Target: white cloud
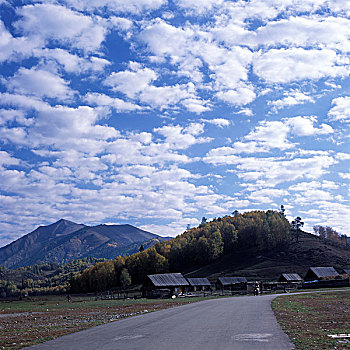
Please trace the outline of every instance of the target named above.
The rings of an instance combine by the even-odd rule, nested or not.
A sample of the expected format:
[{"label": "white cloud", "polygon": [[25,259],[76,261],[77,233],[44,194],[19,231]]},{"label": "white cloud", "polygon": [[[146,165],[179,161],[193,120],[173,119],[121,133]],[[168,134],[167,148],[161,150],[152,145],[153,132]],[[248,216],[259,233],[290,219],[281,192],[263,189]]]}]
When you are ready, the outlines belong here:
[{"label": "white cloud", "polygon": [[[173,150],[168,143],[157,142],[147,143],[143,140],[123,138],[120,138],[105,145],[106,151],[106,155],[101,156],[104,162],[114,165],[155,165],[157,164],[161,166],[171,163],[175,164],[188,163],[192,161],[189,157],[184,154],[180,154]],[[124,157],[126,153],[129,157]],[[146,141],[149,141],[148,137]]]},{"label": "white cloud", "polygon": [[253,53],[248,49],[243,47],[235,46],[228,49],[223,47],[212,41],[207,33],[196,28],[187,26],[182,28],[173,26],[161,20],[156,20],[144,28],[139,37],[142,41],[146,43],[150,51],[159,57],[170,58],[170,62],[176,67],[176,74],[183,75],[190,78],[194,84],[203,81],[203,74],[201,71],[202,65],[207,65],[210,71],[209,76],[212,81],[211,87],[216,93],[216,97],[231,104],[243,105],[252,102],[255,98],[254,88],[244,83],[248,78],[249,67],[253,57]]},{"label": "white cloud", "polygon": [[27,134],[23,127],[13,127],[9,128],[7,127],[4,127],[0,128],[0,137],[6,144],[6,141],[14,144],[21,145],[25,145],[26,143]]},{"label": "white cloud", "polygon": [[[84,138],[88,139],[105,140],[118,136],[118,132],[113,127],[97,125],[96,126],[99,116],[98,110],[85,106],[80,106],[77,108],[72,108],[64,106],[55,106],[44,111],[40,111],[34,126],[31,132],[37,137],[32,140],[34,144],[38,142],[44,142],[46,145],[51,139],[54,144],[58,144],[62,147],[71,147],[73,146],[77,149],[83,149],[87,146],[84,143]],[[69,145],[69,141],[74,143]]]},{"label": "white cloud", "polygon": [[111,87],[113,91],[118,91],[122,92],[130,98],[134,98],[137,94],[141,92],[149,86],[151,82],[157,79],[157,74],[152,70],[148,68],[140,69],[134,71],[124,71],[116,73],[112,73],[104,82],[105,85]]},{"label": "white cloud", "polygon": [[146,104],[153,108],[158,108],[163,109],[175,106],[180,102],[189,111],[197,113],[201,113],[210,109],[206,101],[199,99],[196,95],[193,83],[185,84],[179,84],[168,86],[155,86],[150,84],[157,79],[158,75],[152,70],[148,68],[141,68],[141,65],[135,62],[130,62],[129,65],[133,70],[117,72],[112,73],[104,82],[105,85],[111,87],[113,91],[118,91],[123,93],[130,98],[141,101],[140,103]]},{"label": "white cloud", "polygon": [[316,117],[305,117],[297,116],[299,117],[295,117],[286,119],[286,123],[291,129],[291,133],[292,133],[297,136],[309,136],[316,135],[329,134],[334,132],[333,128],[330,125],[326,124],[322,124],[320,128],[315,128],[314,125],[317,119]]},{"label": "white cloud", "polygon": [[188,127],[184,128],[179,125],[173,126],[168,125],[163,127],[154,129],[154,131],[163,136],[168,144],[171,145],[171,148],[180,149],[185,149],[197,143],[209,142],[212,139],[201,137],[196,137],[203,133],[203,124],[195,123],[191,123]]},{"label": "white cloud", "polygon": [[38,36],[34,36],[30,38],[24,37],[13,37],[8,31],[5,27],[3,22],[0,20],[0,62],[3,62],[9,60],[17,61],[27,57],[31,56],[34,49],[42,44],[41,40]]},{"label": "white cloud", "polygon": [[211,109],[210,105],[208,105],[207,101],[204,101],[197,98],[189,98],[181,101],[181,103],[188,111],[200,114]]},{"label": "white cloud", "polygon": [[210,124],[212,124],[222,128],[231,125],[231,121],[227,119],[223,118],[215,118],[213,119],[202,119],[199,121],[204,122]]},{"label": "white cloud", "polygon": [[234,142],[232,148],[232,152],[237,154],[244,153],[250,154],[262,152],[267,152],[270,150],[270,146],[262,142],[257,142],[253,141],[249,142],[244,142],[236,141],[238,142]]},{"label": "white cloud", "polygon": [[253,87],[244,85],[240,82],[247,80],[249,68],[253,57],[253,53],[249,49],[237,46],[230,48],[230,50],[224,49],[212,43],[208,44],[196,45],[197,52],[208,65],[212,72],[210,76],[214,81],[214,85],[218,90],[227,89],[232,90],[236,89],[240,93],[248,94],[250,92],[245,90],[253,91]]},{"label": "white cloud", "polygon": [[245,140],[249,140],[256,141],[262,146],[267,149],[276,148],[283,150],[293,147],[294,145],[287,140],[287,136],[289,129],[287,125],[282,122],[278,121],[272,121],[270,122],[266,121],[262,121],[254,130],[244,137]]},{"label": "white cloud", "polygon": [[88,152],[96,152],[104,146],[100,142],[120,135],[114,127],[98,125],[97,123],[103,110],[86,106],[81,106],[74,108],[60,105],[53,107],[43,102],[39,102],[35,99],[19,95],[2,94],[3,101],[11,105],[27,109],[34,109],[36,114],[35,119],[28,129],[20,128],[4,128],[0,130],[4,138],[10,139],[15,143],[38,147],[40,145],[47,145],[52,148],[55,147],[59,149],[76,149]]},{"label": "white cloud", "polygon": [[341,160],[350,160],[350,153],[347,153],[339,152],[335,154],[335,158]]},{"label": "white cloud", "polygon": [[25,34],[41,36],[45,40],[51,39],[64,44],[68,44],[86,51],[92,51],[98,49],[105,38],[107,32],[105,27],[92,18],[73,11],[63,6],[48,4],[36,4],[25,6],[19,9],[18,14],[22,17],[15,23],[15,27],[20,31]]},{"label": "white cloud", "polygon": [[2,104],[5,105],[13,106],[22,108],[26,109],[45,110],[49,107],[48,103],[43,101],[37,97],[35,96],[27,96],[15,94],[5,93],[0,93]]},{"label": "white cloud", "polygon": [[328,192],[323,190],[317,189],[310,189],[306,191],[305,192],[296,194],[296,198],[295,199],[297,203],[302,204],[309,204],[314,202],[315,201],[329,201],[334,199],[332,195]]},{"label": "white cloud", "polygon": [[139,106],[129,102],[127,102],[121,99],[117,98],[113,98],[107,95],[98,93],[88,93],[85,97],[85,101],[93,105],[100,106],[108,106],[113,108],[117,111],[119,112],[124,111],[131,111],[139,110],[143,109]]},{"label": "white cloud", "polygon": [[184,57],[186,52],[189,52],[191,49],[190,45],[192,36],[194,34],[192,30],[188,28],[185,29],[177,28],[159,19],[157,19],[152,23],[146,26],[142,31],[138,37],[147,44],[151,52],[158,56],[174,56],[174,59],[180,59],[180,56]]},{"label": "white cloud", "polygon": [[281,99],[267,102],[274,106],[276,111],[277,110],[286,107],[294,106],[300,104],[311,103],[315,103],[315,100],[311,97],[297,90],[292,91],[284,93],[285,97]]},{"label": "white cloud", "polygon": [[92,56],[88,58],[86,57],[81,57],[77,55],[69,53],[68,51],[60,48],[52,49],[35,50],[35,55],[40,58],[49,61],[53,60],[62,66],[66,72],[70,73],[79,74],[88,71],[96,72],[100,72],[104,70],[111,62],[103,58]]},{"label": "white cloud", "polygon": [[14,123],[21,125],[29,126],[29,125],[33,124],[34,120],[33,118],[27,118],[24,112],[20,110],[12,109],[6,110],[8,109],[0,109],[0,125],[4,125]]},{"label": "white cloud", "polygon": [[112,16],[112,17],[109,18],[109,20],[113,25],[116,28],[121,31],[127,31],[131,29],[133,25],[133,24],[132,20],[125,18]]},{"label": "white cloud", "polygon": [[0,151],[0,167],[2,167],[5,165],[18,165],[20,162],[20,160],[16,158],[11,156],[8,152],[4,151]]},{"label": "white cloud", "polygon": [[140,96],[140,100],[154,108],[158,108],[163,109],[168,107],[173,106],[182,101],[185,107],[192,111],[198,112],[198,103],[196,108],[194,108],[193,104],[186,104],[187,99],[196,99],[196,95],[192,91],[192,85],[190,84],[188,85],[161,86],[163,87],[150,86],[146,89],[141,92]]},{"label": "white cloud", "polygon": [[339,184],[335,183],[336,182],[332,181],[323,180],[322,184],[321,185],[322,188],[325,189],[330,190],[334,190],[339,188]]},{"label": "white cloud", "polygon": [[252,116],[254,115],[253,111],[249,108],[242,108],[242,109],[235,113],[239,114],[243,114],[247,116]]},{"label": "white cloud", "polygon": [[245,105],[250,103],[255,100],[256,95],[252,88],[244,87],[242,87],[235,90],[219,91],[216,95],[217,98],[224,101],[234,105]]},{"label": "white cloud", "polygon": [[317,122],[317,117],[299,117],[287,118],[280,121],[261,121],[252,131],[242,138],[242,141],[238,141],[234,142],[232,147],[225,147],[221,149],[226,151],[231,154],[268,152],[274,149],[286,150],[295,147],[295,144],[288,140],[288,135],[294,135],[297,137],[318,135],[329,134],[334,132],[333,128],[326,124],[322,124],[320,128],[315,128],[313,124]]},{"label": "white cloud", "polygon": [[350,22],[348,19],[339,17],[331,17],[325,18],[314,16],[308,17],[291,17],[277,21],[273,21],[257,29],[255,36],[251,36],[251,41],[254,46],[263,45],[267,47],[282,45],[300,47],[336,48],[340,49],[348,42],[348,38],[350,34]]},{"label": "white cloud", "polygon": [[69,83],[56,74],[50,72],[39,68],[34,68],[28,69],[21,67],[14,76],[8,79],[2,79],[2,83],[7,87],[8,91],[14,92],[18,94],[31,95],[42,97],[56,98],[60,100],[65,100],[73,98],[74,92],[68,87]]},{"label": "white cloud", "polygon": [[332,100],[332,103],[333,107],[329,110],[328,115],[331,121],[343,121],[347,122],[348,119],[350,119],[350,97],[346,96],[344,97],[339,97]]},{"label": "white cloud", "polygon": [[286,49],[282,48],[280,49],[272,49],[264,53],[260,52],[254,60],[253,65],[254,73],[267,82],[276,83],[285,83],[308,79],[319,79],[325,77],[329,77],[344,76],[348,74],[349,70],[349,62],[338,55],[335,51],[327,49],[320,50],[299,48],[290,48]]},{"label": "white cloud", "polygon": [[227,147],[223,147],[210,150],[203,161],[216,165],[231,165],[235,166],[236,174],[245,181],[260,180],[255,185],[265,187],[272,187],[280,183],[304,179],[317,179],[326,173],[329,167],[337,163],[333,157],[327,156],[315,156],[306,158],[282,159],[271,157],[267,158],[247,157],[243,157],[237,156],[234,148]]},{"label": "white cloud", "polygon": [[344,14],[349,14],[350,12],[350,5],[348,1],[346,0],[329,0],[328,4],[329,6],[332,10],[341,14],[346,13]]},{"label": "white cloud", "polygon": [[106,8],[113,13],[126,12],[126,13],[139,14],[145,11],[149,11],[158,9],[163,5],[167,3],[167,0],[88,0],[84,1],[76,0],[65,0],[65,2],[79,10],[92,11],[96,9],[104,9]]},{"label": "white cloud", "polygon": [[224,0],[204,0],[200,2],[196,2],[189,0],[176,0],[176,5],[183,9],[188,11],[191,13],[198,15],[203,14],[207,14],[208,11],[223,4]]},{"label": "white cloud", "polygon": [[259,204],[264,203],[273,203],[276,197],[277,198],[278,198],[282,196],[286,196],[289,194],[288,191],[279,189],[273,189],[269,188],[267,189],[261,189],[256,191],[252,191],[248,196],[249,199],[254,202]]}]

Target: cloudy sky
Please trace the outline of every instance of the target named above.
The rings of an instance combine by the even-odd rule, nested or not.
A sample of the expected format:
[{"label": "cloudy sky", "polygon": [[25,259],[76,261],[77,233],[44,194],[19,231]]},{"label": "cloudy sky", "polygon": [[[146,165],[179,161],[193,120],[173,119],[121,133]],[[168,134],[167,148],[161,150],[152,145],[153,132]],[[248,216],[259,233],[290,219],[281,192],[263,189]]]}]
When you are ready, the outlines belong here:
[{"label": "cloudy sky", "polygon": [[350,62],[350,2],[346,0],[226,0],[118,0],[12,1],[0,0],[0,247],[41,225],[52,223],[62,218],[85,224],[128,223],[164,236],[182,233],[188,224],[196,227],[203,216],[211,218],[254,209],[278,209],[283,203],[289,220],[300,215],[309,231],[318,224],[331,226],[339,232],[350,236],[349,178]]}]

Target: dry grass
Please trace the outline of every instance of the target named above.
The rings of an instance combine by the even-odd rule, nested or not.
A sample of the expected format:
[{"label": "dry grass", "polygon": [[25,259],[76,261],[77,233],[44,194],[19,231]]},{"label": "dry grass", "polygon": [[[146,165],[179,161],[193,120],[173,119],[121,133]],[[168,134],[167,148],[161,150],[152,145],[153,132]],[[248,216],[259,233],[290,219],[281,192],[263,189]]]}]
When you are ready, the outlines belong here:
[{"label": "dry grass", "polygon": [[63,297],[53,297],[39,298],[27,301],[0,302],[0,349],[10,349],[14,350],[39,343],[65,335],[99,325],[132,316],[189,303],[195,301],[202,300],[202,298],[156,300],[152,301],[143,299],[135,300],[110,300],[96,301],[91,298],[83,297],[78,298],[73,297],[72,302],[68,303]]},{"label": "dry grass", "polygon": [[350,334],[350,290],[340,292],[316,293],[285,296],[277,298],[273,301],[272,305],[276,316],[283,329],[288,335],[299,350],[309,350],[346,349],[350,349],[350,338],[343,338],[333,339],[328,335]]}]

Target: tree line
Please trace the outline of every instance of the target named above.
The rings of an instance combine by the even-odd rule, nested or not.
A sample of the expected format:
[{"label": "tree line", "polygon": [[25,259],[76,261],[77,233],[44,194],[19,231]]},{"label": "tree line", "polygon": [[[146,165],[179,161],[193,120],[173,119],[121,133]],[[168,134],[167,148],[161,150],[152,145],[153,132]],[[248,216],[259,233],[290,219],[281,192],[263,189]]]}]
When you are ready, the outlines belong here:
[{"label": "tree line", "polygon": [[181,271],[192,266],[202,266],[220,258],[222,255],[242,249],[253,248],[257,251],[266,251],[285,244],[290,241],[291,237],[290,225],[283,212],[269,211],[253,211],[240,214],[236,211],[234,215],[214,219],[210,222],[203,220],[199,227],[190,229],[173,239],[160,242],[150,248],[141,251],[128,257],[118,257],[107,262],[100,262],[80,274],[73,277],[71,281],[72,292],[94,292],[107,290],[115,288],[125,288],[131,284],[143,283],[148,274],[152,274]]},{"label": "tree line", "polygon": [[322,239],[326,241],[327,240],[343,245],[347,246],[347,237],[345,234],[341,234],[336,231],[332,227],[319,225],[315,225],[314,227],[313,225],[313,229],[316,235],[317,235]]},{"label": "tree line", "polygon": [[0,297],[54,294],[60,294],[68,292],[70,289],[70,282],[74,275],[83,271],[95,264],[106,260],[90,257],[79,259],[72,261],[64,265],[61,265],[57,263],[45,263],[28,266],[13,270],[0,266]]}]

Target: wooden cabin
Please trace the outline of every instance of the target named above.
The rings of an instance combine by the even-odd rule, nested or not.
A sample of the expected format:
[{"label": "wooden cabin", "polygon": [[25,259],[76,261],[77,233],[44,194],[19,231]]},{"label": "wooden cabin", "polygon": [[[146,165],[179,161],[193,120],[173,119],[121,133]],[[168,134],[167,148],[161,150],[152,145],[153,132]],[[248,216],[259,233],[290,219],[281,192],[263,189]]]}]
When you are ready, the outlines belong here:
[{"label": "wooden cabin", "polygon": [[187,278],[188,283],[189,281],[190,288],[188,288],[192,291],[209,291],[211,288],[211,284],[207,278]]},{"label": "wooden cabin", "polygon": [[145,283],[143,287],[143,296],[150,298],[165,298],[175,296],[179,294],[187,291],[189,284],[185,277],[180,273],[170,273],[166,274],[162,274],[148,275]]},{"label": "wooden cabin", "polygon": [[244,277],[219,277],[216,283],[216,286],[217,290],[232,290],[230,291],[238,290],[242,290],[247,288],[247,279]]},{"label": "wooden cabin", "polygon": [[286,282],[290,283],[295,282],[301,282],[304,280],[296,273],[282,273],[278,279],[278,282]]},{"label": "wooden cabin", "polygon": [[334,279],[340,276],[338,272],[333,268],[335,267],[310,267],[304,278],[305,281],[310,281],[326,279]]},{"label": "wooden cabin", "polygon": [[350,275],[350,269],[343,269],[343,274],[345,274]]}]

